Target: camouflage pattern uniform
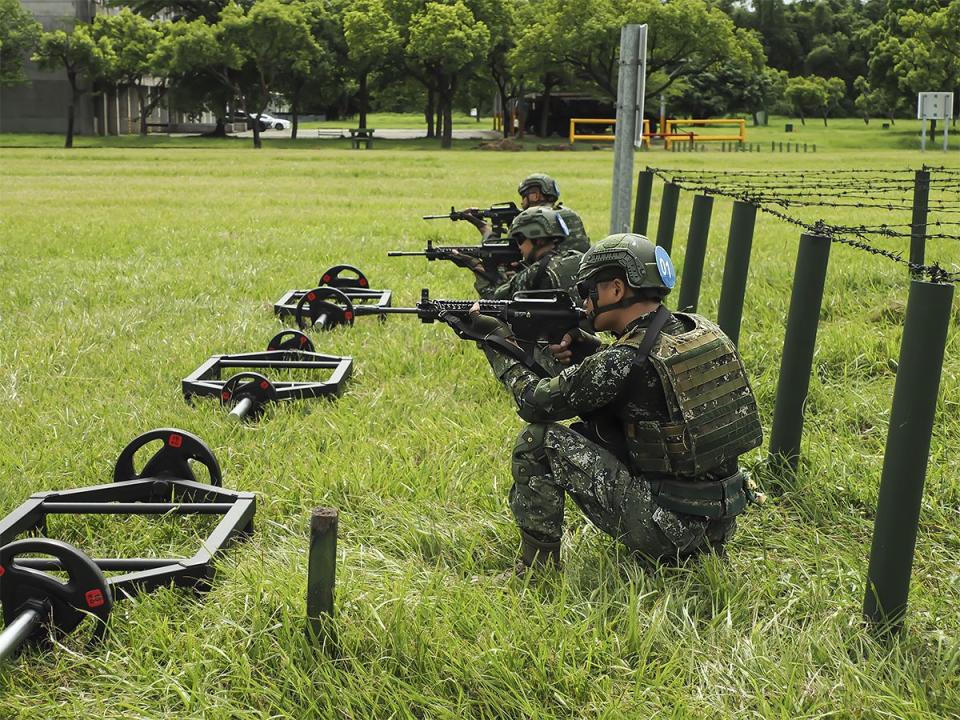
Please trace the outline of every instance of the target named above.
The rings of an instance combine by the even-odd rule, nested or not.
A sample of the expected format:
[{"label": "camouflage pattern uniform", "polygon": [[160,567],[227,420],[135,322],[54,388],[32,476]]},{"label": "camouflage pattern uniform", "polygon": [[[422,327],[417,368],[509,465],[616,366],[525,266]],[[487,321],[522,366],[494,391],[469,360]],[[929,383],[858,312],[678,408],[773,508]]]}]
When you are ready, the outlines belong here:
[{"label": "camouflage pattern uniform", "polygon": [[590,240],[585,230],[583,222],[579,215],[573,210],[558,202],[553,205],[553,209],[558,211],[569,229],[569,236],[558,244],[558,250],[573,250],[580,253],[586,252],[590,247]]},{"label": "camouflage pattern uniform", "polygon": [[515,293],[522,291],[562,289],[566,291],[579,303],[575,288],[581,253],[572,250],[560,251],[555,249],[521,270],[500,284],[495,284],[483,276],[476,275],[475,287],[482,299],[511,299]]},{"label": "camouflage pattern uniform", "polygon": [[540,204],[551,208],[559,212],[569,230],[568,236],[557,245],[557,250],[574,250],[581,253],[586,252],[590,246],[590,241],[581,218],[576,212],[562,204],[559,200],[560,192],[558,183],[548,175],[538,173],[527,176],[518,186],[518,194],[523,198],[529,190],[535,188],[539,190],[544,199]]},{"label": "camouflage pattern uniform", "polygon": [[[736,516],[747,504],[747,489],[738,467],[738,454],[760,444],[760,427],[752,394],[736,350],[715,324],[697,315],[677,313],[667,318],[645,362],[636,362],[647,329],[657,314],[656,310],[634,320],[613,345],[606,346],[552,378],[541,378],[517,361],[488,348],[484,350],[495,373],[516,400],[520,417],[529,423],[519,435],[512,456],[513,483],[508,501],[523,537],[526,564],[531,546],[557,555],[564,521],[564,499],[567,493],[593,524],[631,549],[653,558],[683,557],[726,542],[735,532]],[[584,256],[583,265],[611,239],[607,238]],[[568,427],[557,422],[578,416],[585,420]],[[607,253],[624,252],[615,241],[608,244]],[[631,286],[657,287],[648,283],[631,281]]]}]

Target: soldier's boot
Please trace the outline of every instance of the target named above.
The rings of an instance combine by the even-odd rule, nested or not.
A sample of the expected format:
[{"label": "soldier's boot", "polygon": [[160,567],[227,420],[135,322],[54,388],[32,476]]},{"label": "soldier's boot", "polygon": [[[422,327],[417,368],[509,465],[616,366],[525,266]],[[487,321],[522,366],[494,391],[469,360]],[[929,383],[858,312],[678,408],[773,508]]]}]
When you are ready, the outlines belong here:
[{"label": "soldier's boot", "polygon": [[527,533],[521,530],[521,559],[508,569],[496,576],[495,580],[500,583],[504,583],[513,578],[522,577],[531,571],[549,569],[556,569],[560,567],[560,541],[546,542],[540,541]]}]

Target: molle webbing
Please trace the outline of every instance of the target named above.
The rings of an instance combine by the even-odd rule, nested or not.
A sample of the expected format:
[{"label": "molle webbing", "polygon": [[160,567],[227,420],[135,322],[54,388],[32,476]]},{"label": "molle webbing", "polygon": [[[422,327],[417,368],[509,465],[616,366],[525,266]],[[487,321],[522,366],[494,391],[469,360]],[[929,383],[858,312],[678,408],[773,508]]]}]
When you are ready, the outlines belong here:
[{"label": "molle webbing", "polygon": [[[686,316],[694,325],[694,329],[679,335],[662,334],[648,359],[661,379],[673,419],[671,423],[639,422],[626,427],[626,436],[639,469],[695,478],[760,445],[762,432],[754,398],[741,361],[731,341],[712,323],[699,316]],[[639,346],[643,336],[639,334],[625,341],[632,346]]]}]

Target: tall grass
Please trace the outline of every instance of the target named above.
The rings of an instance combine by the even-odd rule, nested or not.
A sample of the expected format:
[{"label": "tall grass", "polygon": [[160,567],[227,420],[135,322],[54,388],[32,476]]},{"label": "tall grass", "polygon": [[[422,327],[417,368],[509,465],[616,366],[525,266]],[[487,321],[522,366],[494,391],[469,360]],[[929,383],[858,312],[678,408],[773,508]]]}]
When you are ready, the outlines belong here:
[{"label": "tall grass", "polygon": [[[552,172],[595,239],[606,234],[611,162],[610,153],[353,152],[320,145],[305,151],[183,148],[5,149],[0,152],[0,427],[0,510],[7,513],[34,492],[106,482],[118,451],[141,430],[173,425],[197,433],[216,450],[228,487],[258,492],[257,534],[225,555],[214,587],[206,597],[168,589],[117,604],[106,644],[92,650],[74,635],[46,652],[29,652],[0,671],[0,718],[101,718],[924,717],[960,717],[960,493],[956,461],[960,448],[958,332],[951,327],[905,633],[888,646],[872,640],[859,615],[908,281],[902,267],[839,245],[833,249],[808,406],[801,472],[766,504],[744,516],[726,559],[710,557],[658,569],[638,564],[569,508],[561,573],[502,585],[490,578],[515,559],[517,538],[505,500],[510,483],[509,452],[521,423],[476,350],[445,329],[398,317],[315,336],[319,351],[356,357],[354,380],[341,400],[273,406],[259,423],[235,427],[215,402],[183,403],[178,381],[213,353],[258,351],[278,329],[270,306],[287,288],[311,286],[326,267],[343,261],[361,266],[374,286],[394,289],[395,305],[413,303],[424,286],[436,297],[470,297],[471,280],[454,266],[385,256],[388,249],[418,249],[428,237],[473,242],[471,228],[424,223],[418,216],[451,206],[511,200],[518,179],[533,171]],[[766,425],[771,417],[798,232],[761,213],[758,221],[741,343]],[[305,562],[309,509],[333,505],[341,511],[337,597],[339,654],[331,659],[304,639]],[[698,154],[638,156],[638,162],[687,168],[901,168],[932,159],[915,152],[859,150],[803,156]],[[64,535],[106,554],[142,553],[158,545],[190,546],[199,530],[139,523],[110,528],[65,527]],[[704,276],[702,313],[715,317],[730,208],[718,200]],[[931,241],[927,256],[949,266],[960,262],[956,241]],[[674,259],[681,271],[691,197],[682,197]],[[848,224],[895,221],[857,209]],[[760,450],[743,460],[757,468]]]}]

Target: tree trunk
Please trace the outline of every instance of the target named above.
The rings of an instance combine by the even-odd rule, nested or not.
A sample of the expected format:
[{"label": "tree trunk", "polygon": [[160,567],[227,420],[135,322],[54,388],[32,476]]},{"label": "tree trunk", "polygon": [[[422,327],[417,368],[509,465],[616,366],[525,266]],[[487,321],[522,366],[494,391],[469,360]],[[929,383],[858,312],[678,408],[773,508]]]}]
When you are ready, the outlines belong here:
[{"label": "tree trunk", "polygon": [[543,92],[541,97],[543,105],[540,118],[540,125],[538,135],[545,139],[549,134],[550,96],[551,98],[551,85],[546,81],[543,88]]},{"label": "tree trunk", "polygon": [[141,85],[137,85],[137,92],[140,115],[139,122],[139,132],[140,136],[145,136],[148,134],[147,121],[147,113],[146,100],[144,94],[144,89]]},{"label": "tree trunk", "polygon": [[259,112],[254,121],[253,126],[253,145],[255,149],[262,149],[262,141],[260,135],[260,125]]},{"label": "tree trunk", "polygon": [[937,121],[936,119],[929,119],[929,133],[932,138],[936,134]]},{"label": "tree trunk", "polygon": [[444,130],[444,116],[443,111],[444,101],[441,93],[438,98],[435,108],[436,116],[435,114],[436,133],[438,137],[443,138]]},{"label": "tree trunk", "polygon": [[299,89],[292,98],[291,109],[292,120],[291,131],[291,139],[297,139],[299,120]]},{"label": "tree trunk", "polygon": [[428,88],[427,100],[424,112],[425,121],[427,126],[427,138],[435,138],[434,112],[435,98],[435,93],[432,88]]},{"label": "tree trunk", "polygon": [[79,100],[79,93],[76,84],[76,72],[68,72],[68,77],[71,87],[71,102],[68,108],[67,126],[67,130],[65,142],[65,148],[72,148],[73,146],[75,107]]},{"label": "tree trunk", "polygon": [[827,127],[827,122],[828,114],[825,112],[824,111],[823,118],[824,126]]},{"label": "tree trunk", "polygon": [[802,125],[805,126],[805,118],[803,112],[800,112],[799,115],[801,122]]},{"label": "tree trunk", "polygon": [[889,111],[888,118],[891,124],[891,127],[895,126],[895,122],[894,113],[893,111]]},{"label": "tree trunk", "polygon": [[443,125],[441,140],[441,148],[448,149],[452,147],[452,113],[453,93],[451,89],[448,95],[441,98],[440,104],[442,113]]},{"label": "tree trunk", "polygon": [[868,113],[864,112],[863,116],[863,120],[865,124],[865,125],[869,125],[870,118]]},{"label": "tree trunk", "polygon": [[359,89],[358,93],[359,101],[359,128],[367,128],[368,94],[368,72],[362,72],[359,78]]}]

